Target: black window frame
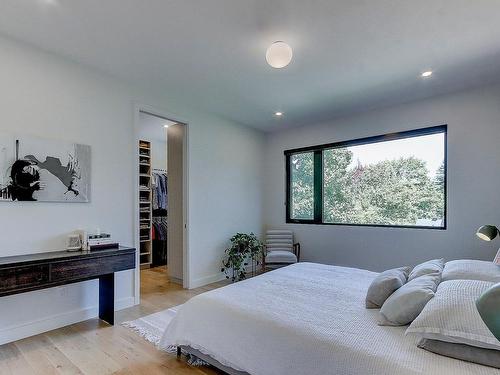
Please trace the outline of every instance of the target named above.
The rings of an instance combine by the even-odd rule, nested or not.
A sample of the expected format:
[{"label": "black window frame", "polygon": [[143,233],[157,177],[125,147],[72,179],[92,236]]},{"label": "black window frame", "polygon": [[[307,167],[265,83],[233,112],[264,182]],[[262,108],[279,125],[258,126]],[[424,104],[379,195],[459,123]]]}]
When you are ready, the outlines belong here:
[{"label": "black window frame", "polygon": [[[285,205],[286,209],[286,223],[295,224],[305,224],[326,225],[351,226],[420,229],[447,230],[447,224],[448,209],[447,188],[448,169],[447,152],[448,143],[447,139],[448,133],[448,124],[422,128],[367,137],[350,140],[292,149],[284,151],[285,159],[286,199]],[[432,226],[402,225],[371,224],[341,223],[332,223],[323,221],[323,151],[327,149],[343,148],[351,146],[355,146],[416,137],[442,133],[444,136],[444,211],[443,226]],[[314,219],[295,219],[291,218],[291,177],[290,160],[294,154],[314,152],[314,174],[313,178],[314,182]]]}]

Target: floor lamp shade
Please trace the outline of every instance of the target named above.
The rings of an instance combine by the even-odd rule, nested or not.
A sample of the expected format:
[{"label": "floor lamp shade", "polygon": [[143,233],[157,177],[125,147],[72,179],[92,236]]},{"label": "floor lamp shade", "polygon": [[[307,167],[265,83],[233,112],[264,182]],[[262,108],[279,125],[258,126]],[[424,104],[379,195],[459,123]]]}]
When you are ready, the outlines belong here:
[{"label": "floor lamp shade", "polygon": [[490,241],[492,240],[498,235],[499,231],[497,227],[492,225],[483,225],[477,230],[476,235],[481,239],[486,241]]}]

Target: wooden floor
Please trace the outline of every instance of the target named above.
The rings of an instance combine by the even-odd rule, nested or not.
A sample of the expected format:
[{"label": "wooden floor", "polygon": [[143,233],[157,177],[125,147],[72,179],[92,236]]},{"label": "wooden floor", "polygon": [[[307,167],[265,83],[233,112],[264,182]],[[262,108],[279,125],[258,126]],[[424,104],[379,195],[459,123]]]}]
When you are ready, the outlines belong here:
[{"label": "wooden floor", "polygon": [[195,295],[221,286],[224,283],[217,283],[193,290],[185,290],[181,287],[168,281],[166,270],[159,268],[141,270],[141,304],[116,313],[115,326],[110,326],[98,320],[94,319],[0,346],[0,375],[51,374],[85,374],[90,375],[113,374],[145,374],[150,375],[163,374],[218,374],[215,370],[203,367],[191,367],[182,359],[177,359],[175,355],[161,352],[134,332],[121,326],[121,322],[135,319],[183,303]]}]

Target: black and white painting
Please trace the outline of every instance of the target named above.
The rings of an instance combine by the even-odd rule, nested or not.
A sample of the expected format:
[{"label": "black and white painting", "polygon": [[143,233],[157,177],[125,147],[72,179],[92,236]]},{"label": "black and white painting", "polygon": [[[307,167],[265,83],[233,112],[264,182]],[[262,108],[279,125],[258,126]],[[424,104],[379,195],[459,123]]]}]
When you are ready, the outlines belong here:
[{"label": "black and white painting", "polygon": [[10,135],[0,134],[0,201],[27,201],[50,202],[90,202],[90,183],[91,151],[90,146],[81,144],[30,137],[17,137]]}]

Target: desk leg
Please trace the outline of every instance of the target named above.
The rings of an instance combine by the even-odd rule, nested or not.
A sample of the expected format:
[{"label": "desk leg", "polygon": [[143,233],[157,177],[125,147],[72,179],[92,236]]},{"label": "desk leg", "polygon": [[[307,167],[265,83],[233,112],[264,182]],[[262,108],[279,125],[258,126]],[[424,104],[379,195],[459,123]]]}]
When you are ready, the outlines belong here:
[{"label": "desk leg", "polygon": [[99,318],[104,321],[110,324],[110,325],[114,325],[114,273],[105,275],[99,277]]}]

